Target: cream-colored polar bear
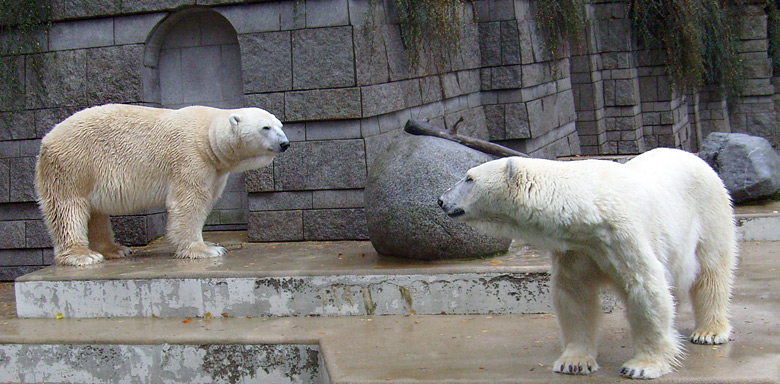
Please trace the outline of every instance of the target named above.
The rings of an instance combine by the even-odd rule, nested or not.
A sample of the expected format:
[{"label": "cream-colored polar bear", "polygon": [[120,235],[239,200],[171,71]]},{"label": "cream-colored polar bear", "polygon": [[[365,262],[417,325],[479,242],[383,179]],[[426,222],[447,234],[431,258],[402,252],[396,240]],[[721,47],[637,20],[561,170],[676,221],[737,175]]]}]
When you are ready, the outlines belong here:
[{"label": "cream-colored polar bear", "polygon": [[270,163],[275,155],[289,148],[289,142],[282,129],[282,123],[270,113],[258,108],[226,110],[197,106],[175,110],[113,104],[84,109],[54,127],[43,139],[36,169],[35,185],[41,209],[54,244],[55,262],[65,265],[86,265],[100,262],[105,258],[125,257],[130,249],[115,243],[109,215],[128,214],[163,205],[168,209],[167,237],[176,247],[176,258],[201,258],[222,256],[224,248],[203,242],[202,226],[215,201],[222,195],[229,173],[259,168]]},{"label": "cream-colored polar bear", "polygon": [[504,158],[468,170],[467,176],[444,194],[439,202],[446,214],[485,232],[521,239],[552,253],[552,294],[563,336],[564,351],[553,367],[557,373],[586,374],[596,370],[597,324],[600,313],[599,291],[606,282],[613,285],[626,305],[636,354],[622,366],[621,374],[633,378],[655,378],[672,371],[681,355],[680,337],[674,328],[675,302],[673,295],[690,294],[697,326],[689,339],[698,344],[719,344],[727,341],[731,331],[728,308],[735,264],[735,227],[729,195],[715,172],[695,155],[680,150],[656,149],[638,156],[624,165],[602,160],[590,160],[566,162],[523,158]]}]

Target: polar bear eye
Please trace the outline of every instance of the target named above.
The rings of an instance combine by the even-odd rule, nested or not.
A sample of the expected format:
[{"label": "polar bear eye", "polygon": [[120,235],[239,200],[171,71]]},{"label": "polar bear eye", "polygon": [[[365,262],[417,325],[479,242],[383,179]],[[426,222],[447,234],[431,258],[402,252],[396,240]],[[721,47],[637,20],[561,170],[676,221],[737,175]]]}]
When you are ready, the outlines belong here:
[{"label": "polar bear eye", "polygon": [[269,126],[265,126],[261,129],[266,130],[270,130],[270,127]]},{"label": "polar bear eye", "polygon": [[467,176],[465,179],[466,182],[473,182],[473,178],[471,176]]}]

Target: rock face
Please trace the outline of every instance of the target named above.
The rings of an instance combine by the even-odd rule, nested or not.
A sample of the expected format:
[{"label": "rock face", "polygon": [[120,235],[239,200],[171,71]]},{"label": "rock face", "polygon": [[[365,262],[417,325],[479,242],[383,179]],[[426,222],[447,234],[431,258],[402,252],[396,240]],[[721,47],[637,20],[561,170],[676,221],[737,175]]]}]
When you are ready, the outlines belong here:
[{"label": "rock face", "polygon": [[379,154],[369,170],[368,181],[365,192],[365,204],[369,237],[374,247],[380,254],[397,257],[427,260],[478,257],[509,250],[510,239],[483,235],[464,224],[447,217],[437,204],[439,196],[464,176],[468,169],[493,159],[491,156],[447,140],[426,136],[418,136],[402,133]]},{"label": "rock face", "polygon": [[701,145],[699,156],[710,164],[718,173],[731,194],[733,201],[737,203],[770,196],[780,190],[780,158],[766,139],[739,133],[726,133],[712,132]]}]

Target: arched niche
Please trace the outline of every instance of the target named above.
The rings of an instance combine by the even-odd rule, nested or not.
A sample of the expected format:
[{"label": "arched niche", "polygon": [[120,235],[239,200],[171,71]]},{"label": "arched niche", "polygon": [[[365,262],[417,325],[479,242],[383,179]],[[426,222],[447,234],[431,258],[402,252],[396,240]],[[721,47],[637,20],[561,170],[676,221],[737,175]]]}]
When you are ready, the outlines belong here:
[{"label": "arched niche", "polygon": [[190,105],[204,105],[222,108],[235,108],[243,106],[243,87],[240,51],[235,29],[222,15],[208,8],[196,7],[183,9],[173,13],[161,21],[152,31],[145,45],[144,62],[144,100],[147,104],[169,108],[177,108]]}]

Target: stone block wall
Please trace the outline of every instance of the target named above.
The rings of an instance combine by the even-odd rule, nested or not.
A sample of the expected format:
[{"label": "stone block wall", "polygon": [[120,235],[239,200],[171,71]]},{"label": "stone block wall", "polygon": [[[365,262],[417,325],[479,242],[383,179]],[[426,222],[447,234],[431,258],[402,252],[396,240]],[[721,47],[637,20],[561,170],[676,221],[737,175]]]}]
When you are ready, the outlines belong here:
[{"label": "stone block wall", "polygon": [[[503,144],[538,157],[552,158],[572,155],[633,154],[662,145],[696,151],[699,141],[711,131],[744,132],[765,137],[780,145],[776,117],[780,98],[773,85],[766,30],[767,19],[759,5],[746,5],[739,49],[748,70],[747,92],[731,107],[710,88],[686,96],[674,91],[657,52],[639,51],[632,35],[626,0],[588,0],[585,5],[587,23],[582,42],[552,58],[537,30],[535,0],[478,0],[465,6],[460,45],[445,60],[423,53],[417,62],[410,61],[402,43],[399,19],[392,0],[292,0],[253,2],[238,0],[180,0],[117,2],[52,0],[53,22],[48,33],[32,33],[33,44],[19,53],[13,32],[0,33],[0,230],[9,235],[0,239],[0,279],[8,279],[51,262],[51,246],[36,205],[32,181],[34,165],[41,137],[60,121],[83,107],[113,102],[168,107],[199,104],[221,107],[258,106],[279,116],[293,145],[267,168],[231,176],[223,197],[207,220],[205,229],[247,229],[251,241],[367,239],[363,191],[374,157],[399,134],[408,118],[427,120],[436,127],[452,128],[457,122],[460,133]],[[141,245],[164,233],[166,214],[163,208],[111,218],[121,243]]]}]

